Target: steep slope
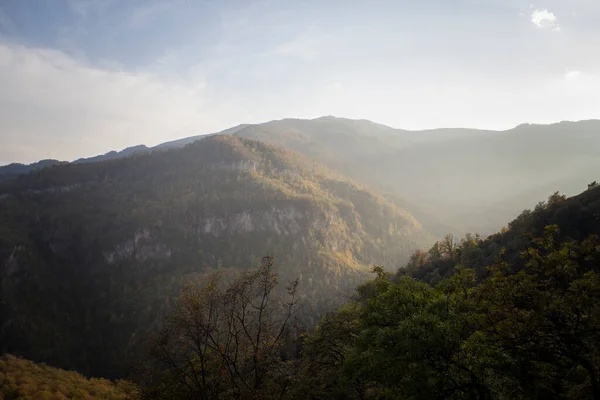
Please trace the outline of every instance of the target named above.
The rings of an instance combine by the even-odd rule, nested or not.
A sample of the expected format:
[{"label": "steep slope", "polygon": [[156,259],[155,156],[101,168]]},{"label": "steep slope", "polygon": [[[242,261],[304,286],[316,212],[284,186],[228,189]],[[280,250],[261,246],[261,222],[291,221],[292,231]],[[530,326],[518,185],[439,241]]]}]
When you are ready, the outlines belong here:
[{"label": "steep slope", "polygon": [[126,381],[113,382],[105,379],[87,379],[83,376],[75,372],[53,368],[43,364],[38,364],[9,355],[1,355],[0,360],[0,399],[92,399],[97,398],[113,400],[137,399],[135,387]]},{"label": "steep slope", "polygon": [[547,202],[541,202],[532,210],[526,209],[501,232],[490,236],[484,239],[470,235],[460,241],[449,237],[437,243],[426,253],[417,253],[406,267],[399,270],[400,275],[408,274],[427,282],[433,283],[452,275],[454,268],[458,265],[474,269],[480,279],[488,274],[486,267],[495,263],[503,250],[502,258],[511,265],[518,269],[523,267],[523,260],[521,254],[528,246],[532,237],[543,237],[546,225],[557,225],[560,231],[556,241],[582,240],[591,235],[600,235],[600,185],[590,185],[588,189],[580,194],[569,198],[556,194],[549,197]]},{"label": "steep slope", "polygon": [[367,264],[378,263],[397,269],[414,250],[432,241],[411,215],[364,188],[291,151],[256,141],[229,136],[212,136],[181,149],[161,151],[103,162],[68,165],[37,171],[0,185],[0,266],[1,288],[0,318],[2,350],[99,376],[116,376],[123,371],[125,362],[148,331],[160,325],[162,314],[185,281],[214,269],[238,269],[254,266],[263,255],[274,254],[284,279],[299,277],[304,319],[308,320],[340,303],[362,278]]},{"label": "steep slope", "polygon": [[595,175],[600,166],[600,121],[565,122],[549,125],[521,125],[511,130],[499,132],[458,129],[419,131],[402,131],[368,122],[327,117],[314,120],[285,120],[250,126],[237,132],[239,136],[255,138],[289,147],[320,160],[332,168],[392,196],[421,220],[429,230],[441,235],[449,228],[456,233],[475,231],[487,234],[498,230],[510,216],[533,204],[548,193],[556,190],[572,195],[581,190]]}]

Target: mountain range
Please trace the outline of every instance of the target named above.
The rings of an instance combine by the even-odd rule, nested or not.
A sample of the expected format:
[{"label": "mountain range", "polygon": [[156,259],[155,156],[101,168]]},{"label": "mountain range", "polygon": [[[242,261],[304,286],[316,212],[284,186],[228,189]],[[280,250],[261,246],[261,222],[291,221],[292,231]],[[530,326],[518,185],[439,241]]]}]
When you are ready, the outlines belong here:
[{"label": "mountain range", "polygon": [[[459,234],[470,232],[489,234],[499,230],[504,222],[525,208],[532,207],[540,199],[555,191],[572,195],[582,190],[588,182],[595,179],[600,165],[600,120],[565,122],[547,125],[522,124],[513,129],[502,131],[467,129],[440,129],[413,131],[397,129],[365,120],[354,120],[329,116],[310,120],[286,119],[259,124],[243,124],[209,135],[193,136],[161,144],[151,148],[141,145],[91,158],[77,160],[73,163],[94,162],[148,152],[183,147],[202,138],[214,135],[231,135],[273,143],[306,155],[343,174],[375,190],[412,214],[433,234],[440,236],[448,232]],[[54,160],[47,160],[27,166],[13,164],[0,168],[0,179],[59,163]]]},{"label": "mountain range", "polygon": [[[390,272],[412,263],[415,250],[427,248],[445,233],[492,233],[552,192],[578,193],[596,178],[600,163],[600,121],[565,122],[551,125],[524,125],[502,132],[461,129],[405,131],[363,120],[324,117],[311,120],[288,119],[261,124],[237,126],[219,133],[181,139],[151,148],[142,145],[71,163],[45,160],[30,166],[13,165],[0,168],[0,350],[95,376],[120,377],[129,372],[149,333],[160,327],[165,313],[173,306],[183,285],[216,271],[228,276],[256,265],[264,255],[274,255],[283,280],[300,279],[302,309],[298,317],[305,326],[314,326],[320,316],[344,303],[368,274],[368,266],[382,265]],[[588,193],[585,208],[573,200],[558,207],[561,224],[595,217],[597,190]],[[421,265],[419,278],[430,280],[449,275],[453,265]],[[551,219],[539,203],[532,216],[538,229]],[[492,238],[490,246],[482,261],[494,257],[499,249]]]}]

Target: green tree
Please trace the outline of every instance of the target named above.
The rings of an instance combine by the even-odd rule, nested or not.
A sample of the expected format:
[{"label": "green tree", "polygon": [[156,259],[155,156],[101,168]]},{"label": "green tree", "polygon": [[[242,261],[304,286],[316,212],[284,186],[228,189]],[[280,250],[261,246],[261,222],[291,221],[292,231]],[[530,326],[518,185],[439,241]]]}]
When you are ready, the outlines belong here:
[{"label": "green tree", "polygon": [[525,268],[515,272],[507,263],[501,262],[491,268],[492,276],[478,287],[480,311],[486,310],[482,328],[486,335],[486,341],[500,347],[511,359],[509,372],[519,383],[527,397],[540,398],[556,397],[569,393],[581,392],[600,400],[599,364],[600,360],[600,277],[598,270],[600,263],[600,246],[596,237],[592,236],[579,243],[572,240],[557,244],[558,226],[547,226],[544,237],[532,240],[532,245],[522,254],[526,261]]},{"label": "green tree", "polygon": [[315,399],[321,398],[342,399],[363,398],[366,390],[365,384],[362,379],[347,379],[342,372],[342,367],[353,348],[356,339],[360,331],[360,317],[362,310],[361,303],[352,301],[335,311],[324,316],[313,332],[307,333],[304,338],[302,356],[302,366],[300,379],[296,383],[295,398],[304,399],[308,398]]}]

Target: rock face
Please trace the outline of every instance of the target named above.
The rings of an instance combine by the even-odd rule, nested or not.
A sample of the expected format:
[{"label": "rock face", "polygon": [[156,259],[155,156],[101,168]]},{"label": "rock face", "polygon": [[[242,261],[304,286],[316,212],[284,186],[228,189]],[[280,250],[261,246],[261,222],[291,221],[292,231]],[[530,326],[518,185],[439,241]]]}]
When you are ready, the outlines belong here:
[{"label": "rock face", "polygon": [[250,210],[235,214],[222,217],[210,217],[205,219],[200,225],[200,231],[205,234],[209,234],[217,237],[229,234],[238,234],[243,233],[272,231],[280,235],[294,235],[299,233],[307,217],[293,206],[289,206],[284,208],[272,208],[268,210],[260,211]]},{"label": "rock face", "polygon": [[367,274],[368,265],[375,263],[394,268],[407,259],[414,249],[428,245],[428,237],[414,218],[368,190],[295,153],[247,139],[214,136],[181,149],[161,151],[118,160],[59,166],[0,185],[0,273],[3,282],[0,298],[0,350],[99,376],[119,376],[125,361],[137,351],[150,330],[159,326],[163,313],[177,300],[180,286],[216,269],[232,272],[254,267],[264,255],[275,255],[281,282],[300,278],[300,298],[304,303],[302,318],[308,325],[352,294],[354,288]]},{"label": "rock face", "polygon": [[133,238],[116,246],[114,249],[102,253],[108,264],[112,265],[117,262],[129,259],[141,262],[154,258],[159,259],[168,259],[171,255],[171,251],[164,243],[160,243],[147,227],[135,232]]}]

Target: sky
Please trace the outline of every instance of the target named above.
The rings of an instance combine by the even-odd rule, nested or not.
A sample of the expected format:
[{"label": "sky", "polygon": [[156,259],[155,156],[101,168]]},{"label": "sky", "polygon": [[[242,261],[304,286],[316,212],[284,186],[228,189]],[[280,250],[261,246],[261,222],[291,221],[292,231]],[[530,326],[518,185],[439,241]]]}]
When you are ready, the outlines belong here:
[{"label": "sky", "polygon": [[12,162],[32,162],[49,157],[68,161],[140,144],[153,145],[182,137],[214,132],[242,123],[258,123],[281,118],[314,118],[326,115],[370,120],[402,129],[453,127],[508,129],[522,123],[541,123],[600,118],[600,0],[550,0],[533,3],[513,0],[45,0],[0,0],[0,165]]}]

